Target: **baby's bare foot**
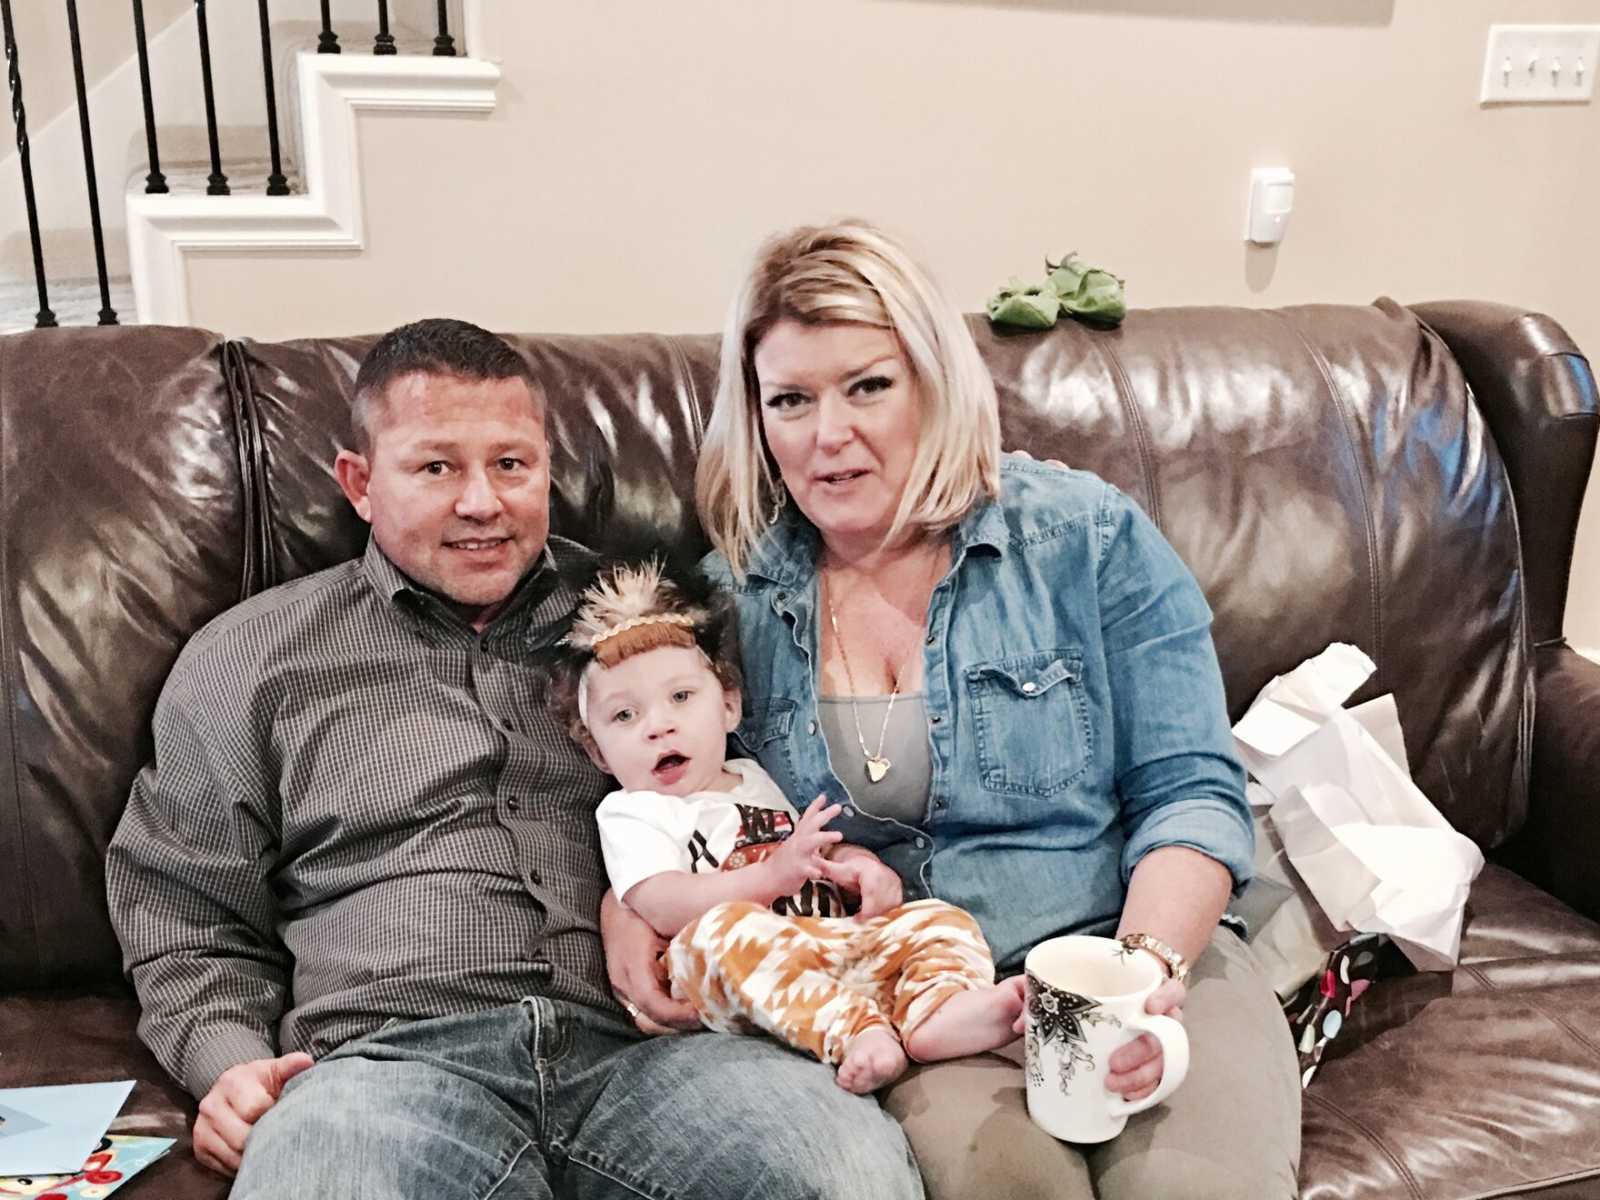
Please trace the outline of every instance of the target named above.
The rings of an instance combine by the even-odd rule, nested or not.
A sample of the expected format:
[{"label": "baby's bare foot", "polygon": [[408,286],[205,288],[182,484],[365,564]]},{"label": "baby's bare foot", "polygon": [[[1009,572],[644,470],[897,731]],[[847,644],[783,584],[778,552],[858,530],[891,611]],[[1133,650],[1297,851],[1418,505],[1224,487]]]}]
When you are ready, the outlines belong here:
[{"label": "baby's bare foot", "polygon": [[854,1094],[868,1094],[898,1078],[908,1066],[907,1056],[897,1037],[886,1027],[874,1026],[861,1034],[852,1042],[837,1072],[837,1083]]},{"label": "baby's bare foot", "polygon": [[973,988],[959,993],[944,1002],[905,1039],[905,1050],[918,1062],[934,1062],[1000,1048],[1015,1039],[1014,1025],[1025,1002],[1019,977],[993,986]]}]

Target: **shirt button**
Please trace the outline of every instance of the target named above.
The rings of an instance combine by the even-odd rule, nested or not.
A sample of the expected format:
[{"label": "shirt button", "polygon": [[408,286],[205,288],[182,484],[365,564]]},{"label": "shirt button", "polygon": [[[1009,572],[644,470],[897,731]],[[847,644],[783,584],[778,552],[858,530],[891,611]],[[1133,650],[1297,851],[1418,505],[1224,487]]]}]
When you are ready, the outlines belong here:
[{"label": "shirt button", "polygon": [[938,725],[942,723],[942,714],[936,713],[931,715],[930,722],[933,725]]},{"label": "shirt button", "polygon": [[1027,681],[1022,686],[1022,690],[1025,694],[1032,695],[1038,692],[1038,685],[1033,681]]},{"label": "shirt button", "polygon": [[926,847],[926,838],[919,836],[914,839],[914,844],[918,849],[922,849]]},{"label": "shirt button", "polygon": [[840,815],[847,818],[855,815],[853,807],[847,804],[842,806]]},{"label": "shirt button", "polygon": [[506,803],[508,811],[515,813],[520,810],[520,798],[513,796],[508,798]]},{"label": "shirt button", "polygon": [[807,730],[809,735],[815,735],[817,731],[817,722],[813,720],[808,722]]},{"label": "shirt button", "polygon": [[936,641],[936,636],[930,632],[925,641],[925,646],[933,646]]}]

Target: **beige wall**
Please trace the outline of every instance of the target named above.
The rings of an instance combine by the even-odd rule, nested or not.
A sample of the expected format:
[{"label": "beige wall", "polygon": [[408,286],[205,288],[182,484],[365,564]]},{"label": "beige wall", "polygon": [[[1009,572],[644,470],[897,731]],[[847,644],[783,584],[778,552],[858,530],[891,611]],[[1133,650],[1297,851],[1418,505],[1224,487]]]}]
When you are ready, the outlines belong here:
[{"label": "beige wall", "polygon": [[[12,5],[14,26],[28,127],[35,132],[66,108],[75,105],[75,86],[71,63],[70,38],[65,5],[54,0],[23,0]],[[84,59],[86,87],[91,88],[136,51],[130,7],[124,3],[113,8],[111,0],[89,0],[79,6],[80,45]],[[155,37],[190,6],[188,0],[143,0],[147,37]],[[9,134],[0,144],[11,145]]]},{"label": "beige wall", "polygon": [[[377,329],[426,312],[455,312],[498,328],[547,331],[714,330],[744,259],[762,234],[789,223],[847,213],[868,216],[904,233],[969,310],[1008,274],[1035,274],[1043,256],[1075,248],[1126,277],[1134,305],[1488,297],[1548,310],[1600,358],[1600,105],[1484,110],[1475,102],[1488,25],[1495,20],[1600,22],[1600,0],[721,0],[490,5],[488,43],[506,71],[497,112],[483,120],[363,117],[369,250],[364,255],[199,259],[190,264],[195,321],[232,332],[269,337]],[[1243,195],[1250,166],[1287,163],[1298,175],[1297,211],[1280,249],[1248,249],[1242,240]],[[1600,487],[1592,487],[1575,571],[1568,631],[1576,642],[1600,647]]]}]

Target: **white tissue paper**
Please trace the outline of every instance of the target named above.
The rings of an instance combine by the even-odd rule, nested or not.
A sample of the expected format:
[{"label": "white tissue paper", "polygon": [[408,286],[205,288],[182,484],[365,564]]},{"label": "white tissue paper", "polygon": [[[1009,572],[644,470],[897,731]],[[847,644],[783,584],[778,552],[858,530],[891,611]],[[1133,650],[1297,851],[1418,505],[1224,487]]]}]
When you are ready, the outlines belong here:
[{"label": "white tissue paper", "polygon": [[1258,783],[1250,786],[1250,798],[1257,817],[1257,876],[1267,896],[1282,895],[1283,903],[1255,928],[1252,942],[1281,997],[1289,995],[1314,974],[1327,955],[1351,930],[1388,934],[1420,970],[1444,970],[1456,964],[1467,893],[1484,862],[1474,842],[1455,831],[1411,780],[1394,699],[1388,694],[1346,711],[1342,703],[1370,677],[1375,665],[1355,646],[1337,643],[1267,685],[1233,731],[1240,758]]}]

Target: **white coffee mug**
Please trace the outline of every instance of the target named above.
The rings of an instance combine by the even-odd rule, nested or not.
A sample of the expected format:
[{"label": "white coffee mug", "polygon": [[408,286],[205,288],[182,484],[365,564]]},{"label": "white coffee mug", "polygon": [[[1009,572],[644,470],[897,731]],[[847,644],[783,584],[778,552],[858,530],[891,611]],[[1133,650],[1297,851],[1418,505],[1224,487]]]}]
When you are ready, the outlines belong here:
[{"label": "white coffee mug", "polygon": [[[1074,935],[1050,939],[1036,945],[1026,956],[1026,1012],[1024,1062],[1028,1109],[1033,1121],[1056,1138],[1079,1143],[1100,1143],[1120,1135],[1129,1116],[1163,1102],[1183,1082],[1189,1066],[1189,1046],[1185,1029],[1177,1019],[1145,1013],[1145,1003],[1166,976],[1158,960],[1144,951],[1130,951],[1111,938]],[[1131,1103],[1104,1087],[1111,1053],[1144,1032],[1157,1038],[1163,1049],[1163,1075],[1154,1093]]]}]

